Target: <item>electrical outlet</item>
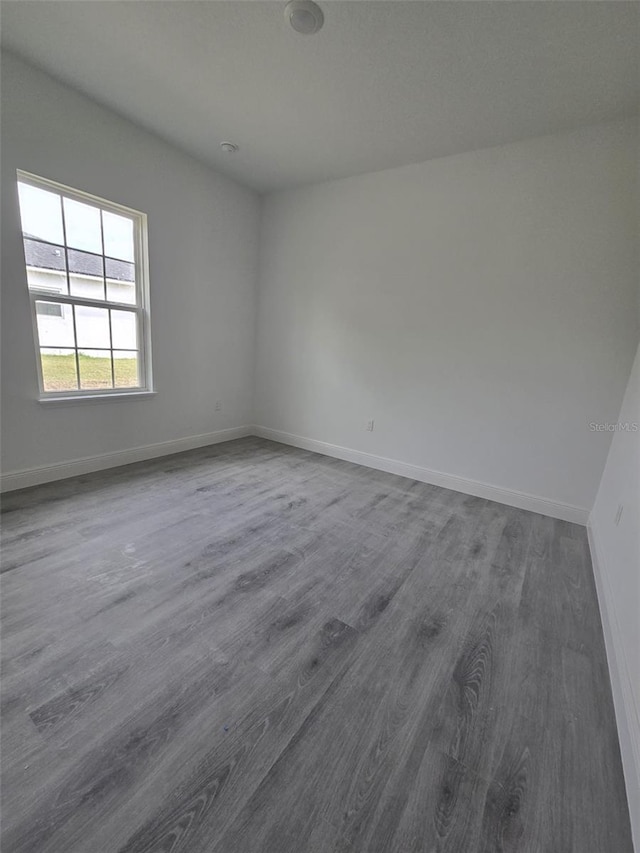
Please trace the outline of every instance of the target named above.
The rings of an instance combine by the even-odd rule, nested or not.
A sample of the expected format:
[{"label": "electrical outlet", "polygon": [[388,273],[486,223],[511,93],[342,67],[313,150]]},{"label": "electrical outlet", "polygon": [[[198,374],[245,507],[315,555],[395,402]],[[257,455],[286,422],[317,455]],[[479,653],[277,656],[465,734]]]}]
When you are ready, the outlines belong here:
[{"label": "electrical outlet", "polygon": [[217,400],[214,407],[215,411],[221,411],[222,407],[222,402],[219,400]]},{"label": "electrical outlet", "polygon": [[366,426],[366,430],[372,432],[374,429],[374,421],[375,420],[372,419],[368,420]]},{"label": "electrical outlet", "polygon": [[618,526],[623,512],[624,506],[621,504],[619,504],[615,515],[614,522],[616,526]]}]

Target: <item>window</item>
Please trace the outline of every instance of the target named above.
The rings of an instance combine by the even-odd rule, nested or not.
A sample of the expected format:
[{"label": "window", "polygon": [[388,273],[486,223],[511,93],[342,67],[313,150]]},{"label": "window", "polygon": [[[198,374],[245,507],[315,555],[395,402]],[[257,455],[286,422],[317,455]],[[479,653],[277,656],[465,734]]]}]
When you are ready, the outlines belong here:
[{"label": "window", "polygon": [[38,359],[41,399],[136,393],[152,390],[150,348],[148,287],[145,214],[118,205],[19,171],[18,189],[25,259]]},{"label": "window", "polygon": [[36,305],[36,314],[44,316],[53,316],[63,318],[63,307],[60,303],[37,302]]}]

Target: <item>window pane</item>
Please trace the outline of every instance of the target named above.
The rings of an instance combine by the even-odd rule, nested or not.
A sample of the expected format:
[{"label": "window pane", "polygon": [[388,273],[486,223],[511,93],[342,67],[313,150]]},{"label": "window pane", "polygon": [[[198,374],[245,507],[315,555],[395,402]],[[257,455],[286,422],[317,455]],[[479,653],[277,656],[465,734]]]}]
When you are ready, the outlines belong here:
[{"label": "window pane", "polygon": [[138,356],[137,352],[118,351],[113,351],[113,359],[115,387],[125,388],[128,387],[139,387],[140,383],[138,373]]},{"label": "window pane", "polygon": [[132,305],[136,305],[136,294],[135,285],[131,283],[117,282],[107,279],[107,298],[109,301]]},{"label": "window pane", "polygon": [[69,275],[71,290],[71,295],[75,295],[93,299],[104,300],[104,281],[103,276],[104,262],[101,256],[75,250],[69,248],[68,253]]},{"label": "window pane", "polygon": [[94,207],[68,198],[63,198],[67,246],[101,254],[102,248],[100,213],[99,209]]},{"label": "window pane", "polygon": [[43,383],[44,391],[54,391],[77,390],[78,386],[75,351],[66,349],[54,349],[48,350],[40,349]]},{"label": "window pane", "polygon": [[112,346],[122,349],[137,349],[137,315],[133,312],[111,310],[112,334]]},{"label": "window pane", "polygon": [[106,257],[107,297],[110,301],[117,301],[129,304],[135,304],[136,300],[135,281],[135,265],[124,261],[114,260]]},{"label": "window pane", "polygon": [[136,305],[136,294],[135,285],[131,283],[121,282],[113,282],[107,278],[107,298],[109,301],[132,305]]},{"label": "window pane", "polygon": [[72,307],[71,306],[41,301],[36,301],[36,313],[39,342],[40,346],[57,347],[75,347]]},{"label": "window pane", "polygon": [[107,309],[75,305],[75,315],[77,342],[78,347],[101,348],[110,348],[109,320]]},{"label": "window pane", "polygon": [[94,389],[109,388],[113,387],[112,383],[111,362],[111,353],[98,350],[79,350],[80,384],[81,389]]},{"label": "window pane", "polygon": [[106,255],[128,261],[134,262],[134,224],[131,219],[108,212],[103,210],[104,251]]},{"label": "window pane", "polygon": [[59,244],[63,244],[62,212],[61,214],[60,196],[56,193],[37,188],[18,181],[19,199],[23,235],[37,238]]},{"label": "window pane", "polygon": [[53,293],[60,293],[67,294],[66,261],[64,247],[60,245],[53,245],[30,239],[24,239],[24,248],[28,287],[51,291]]}]

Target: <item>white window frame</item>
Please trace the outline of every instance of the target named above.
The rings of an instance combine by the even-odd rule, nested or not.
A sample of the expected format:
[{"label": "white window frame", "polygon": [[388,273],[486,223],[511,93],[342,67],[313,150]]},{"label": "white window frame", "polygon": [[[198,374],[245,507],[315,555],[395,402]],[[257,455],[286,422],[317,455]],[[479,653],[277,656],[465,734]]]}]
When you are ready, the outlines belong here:
[{"label": "white window frame", "polygon": [[[17,170],[17,181],[39,188],[52,191],[60,195],[93,207],[125,216],[134,221],[135,304],[117,302],[106,299],[95,299],[71,295],[68,256],[65,263],[68,294],[54,293],[51,289],[28,287],[30,301],[39,388],[39,398],[41,402],[70,400],[74,401],[143,396],[154,394],[151,355],[150,298],[147,227],[147,217],[144,213],[62,184],[21,170]],[[138,373],[139,385],[132,388],[100,388],[48,391],[44,390],[36,307],[36,301],[101,308],[110,308],[135,313],[138,345]],[[78,382],[80,378],[78,359],[78,348],[76,339],[75,353]],[[65,232],[63,236],[65,256],[68,249]],[[20,224],[24,242],[25,236]],[[25,257],[25,272],[27,267]],[[38,242],[48,243],[44,240]]]}]

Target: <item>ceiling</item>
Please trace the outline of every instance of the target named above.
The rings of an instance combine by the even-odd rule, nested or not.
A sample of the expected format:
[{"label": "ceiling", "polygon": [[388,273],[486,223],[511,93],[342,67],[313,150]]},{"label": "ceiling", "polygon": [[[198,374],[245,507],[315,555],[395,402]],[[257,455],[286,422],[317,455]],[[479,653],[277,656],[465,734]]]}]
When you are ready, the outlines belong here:
[{"label": "ceiling", "polygon": [[[297,35],[284,20],[284,3],[267,0],[164,0],[107,0],[18,2],[6,0],[2,3],[2,44],[46,71],[223,172],[260,191],[374,171],[607,120],[636,112],[640,98],[640,2],[436,2],[393,0],[319,0],[325,14],[324,28],[314,36]],[[228,139],[241,146],[237,154],[224,153],[218,145]]]}]

